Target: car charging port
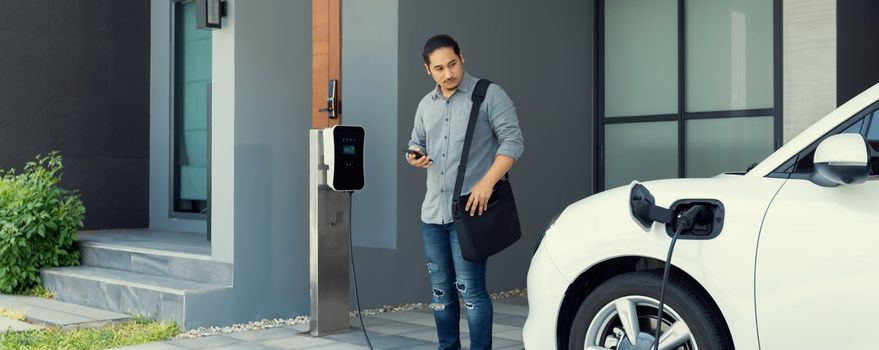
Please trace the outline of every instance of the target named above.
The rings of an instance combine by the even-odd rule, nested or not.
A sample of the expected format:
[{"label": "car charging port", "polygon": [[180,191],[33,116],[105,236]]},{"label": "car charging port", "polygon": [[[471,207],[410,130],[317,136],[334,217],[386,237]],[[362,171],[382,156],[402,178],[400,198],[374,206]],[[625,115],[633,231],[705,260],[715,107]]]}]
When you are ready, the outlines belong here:
[{"label": "car charging port", "polygon": [[[691,222],[686,222],[680,234],[679,239],[686,240],[705,240],[712,239],[718,236],[722,230],[724,219],[724,209],[723,204],[719,201],[711,199],[684,199],[674,202],[669,208],[674,214],[676,221],[685,213],[689,213],[688,218],[691,217]],[[666,225],[667,234],[671,237],[674,235],[674,229],[680,224],[676,222],[671,225]],[[695,212],[690,210],[695,208]]]}]

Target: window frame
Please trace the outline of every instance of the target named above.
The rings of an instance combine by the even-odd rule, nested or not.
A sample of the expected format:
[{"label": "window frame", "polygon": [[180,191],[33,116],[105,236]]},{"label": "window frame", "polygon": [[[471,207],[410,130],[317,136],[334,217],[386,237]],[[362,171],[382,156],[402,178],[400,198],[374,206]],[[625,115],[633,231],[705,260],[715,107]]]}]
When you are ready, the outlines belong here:
[{"label": "window frame", "polygon": [[605,126],[612,124],[646,122],[677,121],[678,135],[678,178],[686,177],[686,130],[687,121],[691,120],[773,116],[773,151],[778,150],[783,142],[783,100],[782,89],[783,85],[782,68],[782,0],[773,0],[772,28],[773,36],[773,108],[695,112],[686,112],[686,4],[686,0],[677,0],[678,14],[677,22],[678,28],[678,112],[674,114],[647,115],[606,118],[604,108],[604,4],[605,0],[596,0],[594,4],[595,25],[594,30],[595,53],[594,78],[595,76],[593,114],[595,118],[593,133],[595,144],[594,150],[593,185],[596,192],[604,191],[605,182]]},{"label": "window frame", "polygon": [[[211,121],[212,115],[211,106],[209,102],[206,111],[207,134],[206,141],[206,163],[207,171],[205,208],[203,212],[176,211],[176,203],[179,191],[179,168],[177,163],[178,159],[178,133],[181,114],[179,110],[177,94],[178,74],[177,70],[178,66],[178,31],[178,5],[190,0],[170,0],[169,3],[171,16],[169,41],[170,45],[170,54],[168,58],[170,63],[169,82],[169,138],[168,208],[168,217],[174,219],[201,220],[208,222],[208,240],[210,240],[211,177]],[[210,87],[207,96],[208,100],[212,99]],[[209,87],[213,85],[209,83]]]}]

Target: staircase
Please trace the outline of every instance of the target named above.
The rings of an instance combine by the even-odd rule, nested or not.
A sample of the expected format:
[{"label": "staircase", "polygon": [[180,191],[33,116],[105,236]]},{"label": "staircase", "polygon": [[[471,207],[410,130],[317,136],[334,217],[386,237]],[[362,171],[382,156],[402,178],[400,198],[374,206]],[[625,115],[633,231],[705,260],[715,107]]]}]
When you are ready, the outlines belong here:
[{"label": "staircase", "polygon": [[57,300],[135,315],[142,315],[162,321],[173,321],[185,329],[190,324],[204,324],[196,319],[199,315],[187,315],[186,304],[201,297],[230,291],[232,287],[232,264],[211,261],[210,244],[203,235],[145,230],[116,230],[112,231],[87,231],[79,233],[77,247],[81,254],[81,266],[42,269],[41,274],[43,285],[55,294]]}]

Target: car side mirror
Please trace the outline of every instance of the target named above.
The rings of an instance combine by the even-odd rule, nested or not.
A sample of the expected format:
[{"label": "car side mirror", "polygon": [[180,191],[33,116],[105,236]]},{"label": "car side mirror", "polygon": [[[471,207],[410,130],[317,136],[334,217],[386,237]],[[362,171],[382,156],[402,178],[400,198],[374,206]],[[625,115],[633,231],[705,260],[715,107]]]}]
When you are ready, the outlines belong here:
[{"label": "car side mirror", "polygon": [[817,148],[814,155],[814,162],[815,170],[811,177],[811,181],[821,186],[830,187],[846,184],[857,184],[865,182],[869,174],[870,153],[867,145],[861,134],[837,134],[822,141]]}]

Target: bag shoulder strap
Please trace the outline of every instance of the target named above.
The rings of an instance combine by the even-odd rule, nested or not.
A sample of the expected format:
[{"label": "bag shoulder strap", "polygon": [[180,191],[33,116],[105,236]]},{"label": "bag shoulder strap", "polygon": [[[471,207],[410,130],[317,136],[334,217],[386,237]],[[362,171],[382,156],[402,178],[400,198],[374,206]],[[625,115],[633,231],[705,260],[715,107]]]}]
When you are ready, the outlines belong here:
[{"label": "bag shoulder strap", "polygon": [[461,194],[471,143],[480,107],[484,99],[491,81],[484,79],[480,79],[473,90],[471,96],[472,106],[464,143],[461,156],[461,160],[458,169],[458,173],[453,197],[453,201],[458,201]]}]

